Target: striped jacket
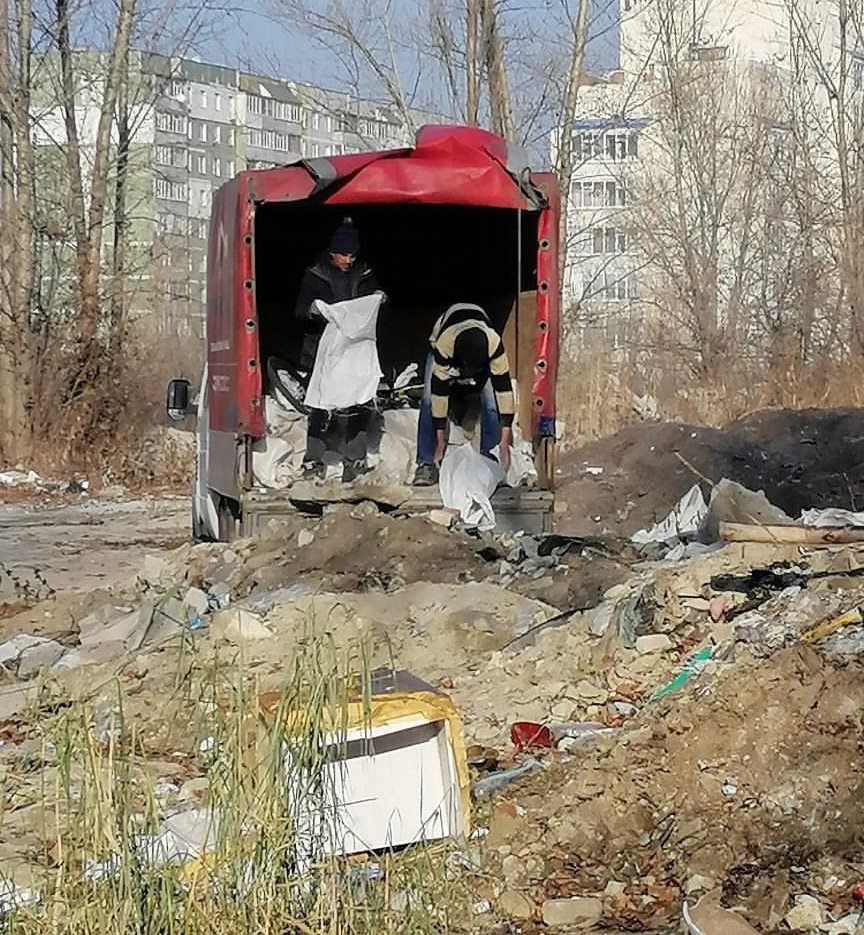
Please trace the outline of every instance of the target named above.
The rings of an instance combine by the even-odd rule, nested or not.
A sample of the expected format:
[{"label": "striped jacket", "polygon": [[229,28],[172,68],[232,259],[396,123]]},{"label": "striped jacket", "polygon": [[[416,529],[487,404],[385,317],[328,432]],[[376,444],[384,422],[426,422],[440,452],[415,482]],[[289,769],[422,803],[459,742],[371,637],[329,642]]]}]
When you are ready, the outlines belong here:
[{"label": "striped jacket", "polygon": [[[478,329],[484,333],[488,342],[489,356],[488,377],[491,381],[496,400],[501,425],[507,427],[513,424],[515,410],[513,389],[508,360],[501,337],[492,327],[484,310],[476,305],[460,303],[451,306],[437,321],[430,336],[433,358],[431,382],[431,402],[433,422],[437,430],[445,428],[448,416],[450,392],[463,378],[453,359],[456,340],[465,330]],[[482,375],[476,380],[481,390],[487,376]]]}]

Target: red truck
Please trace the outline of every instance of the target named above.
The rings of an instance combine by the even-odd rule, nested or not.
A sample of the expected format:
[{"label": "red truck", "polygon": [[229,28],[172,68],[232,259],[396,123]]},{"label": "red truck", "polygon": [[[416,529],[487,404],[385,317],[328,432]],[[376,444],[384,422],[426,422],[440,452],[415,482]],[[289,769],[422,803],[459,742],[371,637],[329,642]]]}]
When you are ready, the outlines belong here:
[{"label": "red truck", "polygon": [[[291,491],[263,490],[252,473],[252,445],[266,434],[264,401],[270,357],[290,360],[303,338],[293,309],[303,271],[313,261],[341,219],[349,213],[362,235],[363,250],[388,297],[379,320],[379,356],[385,373],[425,359],[432,323],[450,304],[466,300],[481,303],[504,338],[519,391],[518,428],[532,442],[539,483],[533,488],[500,488],[493,501],[499,526],[538,532],[550,529],[553,498],[555,430],[555,387],[559,348],[558,191],[554,174],[530,171],[526,159],[499,137],[479,129],[456,126],[422,127],[413,148],[314,159],[272,169],[245,171],[221,187],[214,197],[209,237],[205,368],[198,400],[198,450],[193,509],[193,532],[197,537],[227,540],[238,534],[249,534],[269,518],[292,508]],[[189,407],[189,383],[174,380],[169,387],[169,416],[182,419]],[[420,488],[402,510],[425,510],[433,506],[437,491]]]}]

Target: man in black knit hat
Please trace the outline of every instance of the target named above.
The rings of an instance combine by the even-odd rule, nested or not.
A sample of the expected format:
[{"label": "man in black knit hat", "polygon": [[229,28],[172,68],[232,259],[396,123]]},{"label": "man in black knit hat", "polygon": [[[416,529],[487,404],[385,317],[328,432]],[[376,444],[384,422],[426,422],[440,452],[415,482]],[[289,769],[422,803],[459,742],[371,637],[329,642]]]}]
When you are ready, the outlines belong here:
[{"label": "man in black knit hat", "polygon": [[[316,300],[332,304],[374,294],[381,291],[371,267],[358,257],[360,245],[359,236],[350,219],[346,219],[332,234],[328,248],[304,274],[295,308],[295,315],[305,326],[300,365],[305,372],[311,373],[326,322],[313,306]],[[366,457],[367,433],[372,412],[370,405],[361,405],[337,414],[345,419],[344,439],[340,440],[343,457],[343,482],[349,482],[367,470]],[[324,457],[327,450],[327,436],[331,418],[335,414],[319,409],[312,409],[308,417],[307,440],[303,469],[305,478],[323,478],[325,472]]]}]

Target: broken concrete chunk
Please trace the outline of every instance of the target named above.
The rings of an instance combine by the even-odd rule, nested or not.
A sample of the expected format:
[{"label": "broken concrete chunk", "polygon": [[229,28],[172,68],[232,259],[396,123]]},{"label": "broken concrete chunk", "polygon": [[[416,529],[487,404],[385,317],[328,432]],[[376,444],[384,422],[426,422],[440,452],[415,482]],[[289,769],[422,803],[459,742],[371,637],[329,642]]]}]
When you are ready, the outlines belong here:
[{"label": "broken concrete chunk", "polygon": [[207,612],[209,605],[209,600],[208,595],[202,590],[194,587],[187,590],[183,600],[184,605],[192,611],[194,615],[202,615]]},{"label": "broken concrete chunk", "polygon": [[99,665],[111,662],[124,656],[127,651],[126,643],[116,640],[96,643],[88,646],[82,646],[67,652],[51,667],[51,671],[57,671],[76,668],[87,665]]},{"label": "broken concrete chunk", "polygon": [[571,688],[567,690],[566,694],[568,698],[573,698],[580,701],[596,704],[601,704],[606,702],[608,698],[608,691],[588,680],[584,679]]},{"label": "broken concrete chunk", "polygon": [[240,608],[233,608],[221,611],[213,615],[210,630],[214,639],[235,643],[267,639],[273,637],[273,631],[263,622],[259,616],[247,610]]},{"label": "broken concrete chunk", "polygon": [[66,650],[63,645],[53,640],[46,640],[36,645],[29,647],[22,652],[19,660],[17,672],[19,679],[27,679],[41,671],[50,668],[62,657]]},{"label": "broken concrete chunk", "polygon": [[37,694],[36,686],[25,686],[8,690],[0,690],[0,721],[7,720],[18,714],[35,701]]},{"label": "broken concrete chunk", "polygon": [[809,895],[800,895],[795,897],[794,905],[784,919],[792,931],[806,932],[815,929],[819,929],[824,922],[824,910],[819,900]]},{"label": "broken concrete chunk", "polygon": [[312,543],[315,538],[315,534],[309,530],[303,529],[299,531],[297,539],[297,544],[299,548],[304,548]]},{"label": "broken concrete chunk", "polygon": [[439,509],[434,509],[429,512],[428,517],[435,524],[448,528],[452,527],[458,517],[458,511],[448,508],[443,508]]},{"label": "broken concrete chunk", "polygon": [[602,915],[603,907],[602,902],[599,898],[591,897],[573,897],[568,899],[550,899],[544,901],[542,909],[543,922],[550,927],[565,927],[585,929],[594,927],[599,921]]},{"label": "broken concrete chunk", "polygon": [[0,666],[12,669],[16,668],[23,653],[27,650],[38,646],[48,641],[46,638],[29,634],[20,634],[0,644]]},{"label": "broken concrete chunk", "polygon": [[636,639],[636,650],[641,654],[648,654],[668,651],[673,646],[672,642],[668,636],[664,634],[647,634]]},{"label": "broken concrete chunk", "polygon": [[715,884],[713,880],[707,877],[698,874],[694,874],[687,879],[684,885],[684,894],[690,896],[702,892],[709,892],[714,888]]},{"label": "broken concrete chunk", "polygon": [[683,909],[683,916],[689,935],[761,935],[743,917],[736,913],[721,907],[719,903],[720,895],[719,891],[715,891],[706,895],[697,905],[691,908],[685,901]]},{"label": "broken concrete chunk", "polygon": [[526,896],[520,892],[512,890],[507,890],[501,894],[498,900],[498,905],[500,913],[508,918],[515,919],[531,919],[534,912],[534,903]]},{"label": "broken concrete chunk", "polygon": [[170,563],[164,558],[160,556],[150,554],[144,557],[143,566],[138,576],[141,581],[153,587],[170,582],[172,575],[172,568]]},{"label": "broken concrete chunk", "polygon": [[154,610],[150,604],[141,608],[124,615],[107,625],[103,618],[89,618],[81,622],[79,636],[82,647],[93,647],[105,643],[123,642],[129,650],[137,650],[144,638]]}]

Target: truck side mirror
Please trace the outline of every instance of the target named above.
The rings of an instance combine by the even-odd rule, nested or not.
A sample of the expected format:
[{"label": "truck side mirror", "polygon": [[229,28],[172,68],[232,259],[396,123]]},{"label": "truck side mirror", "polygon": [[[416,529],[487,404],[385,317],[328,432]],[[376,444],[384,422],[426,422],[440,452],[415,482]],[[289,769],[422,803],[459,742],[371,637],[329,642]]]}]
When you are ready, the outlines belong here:
[{"label": "truck side mirror", "polygon": [[189,396],[190,384],[188,380],[182,379],[172,379],[168,385],[166,406],[168,418],[173,421],[181,421],[186,418],[189,412]]}]

